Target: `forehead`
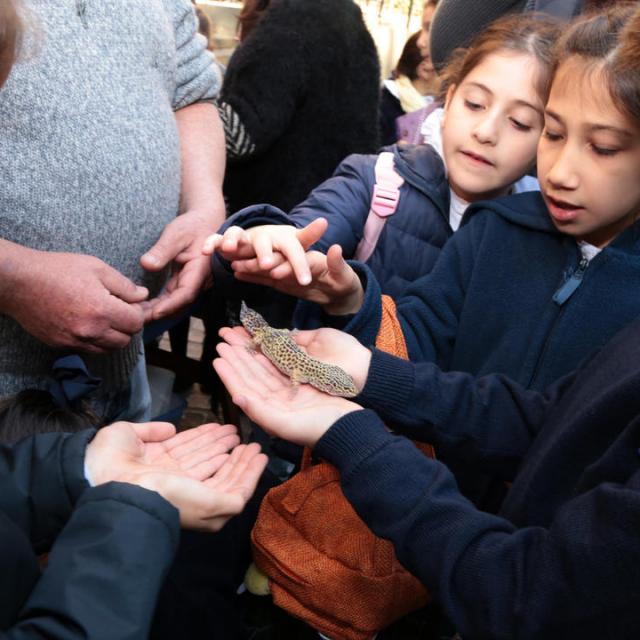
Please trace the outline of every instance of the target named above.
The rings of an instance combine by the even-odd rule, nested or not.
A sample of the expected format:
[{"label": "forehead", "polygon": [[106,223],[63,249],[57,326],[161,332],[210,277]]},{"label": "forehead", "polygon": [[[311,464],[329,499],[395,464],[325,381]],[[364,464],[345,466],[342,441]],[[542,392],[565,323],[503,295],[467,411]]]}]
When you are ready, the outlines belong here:
[{"label": "forehead", "polygon": [[516,52],[500,51],[488,55],[468,73],[462,82],[461,87],[477,83],[485,86],[493,93],[507,100],[524,101],[532,104],[541,109],[543,105],[536,87],[540,69],[537,61],[532,55]]},{"label": "forehead", "polygon": [[430,24],[432,21],[433,16],[435,12],[435,8],[433,5],[429,5],[424,8],[422,16],[422,27],[430,27]]},{"label": "forehead", "polygon": [[640,126],[632,121],[629,116],[618,109],[610,92],[606,75],[601,65],[595,65],[574,56],[560,65],[554,77],[547,106],[549,110],[574,123],[608,126],[640,132]]}]

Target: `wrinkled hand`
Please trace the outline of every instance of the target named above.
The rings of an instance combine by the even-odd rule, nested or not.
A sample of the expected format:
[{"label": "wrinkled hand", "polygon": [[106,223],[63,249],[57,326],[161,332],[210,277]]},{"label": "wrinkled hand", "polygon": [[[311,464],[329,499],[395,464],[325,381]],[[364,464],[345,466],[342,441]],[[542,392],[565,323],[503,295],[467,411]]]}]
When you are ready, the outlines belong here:
[{"label": "wrinkled hand", "polygon": [[259,446],[238,445],[239,440],[234,426],[206,425],[176,435],[173,425],[166,423],[154,423],[136,424],[120,422],[100,430],[87,448],[85,463],[90,480],[95,485],[111,481],[128,482],[159,493],[179,510],[181,522],[184,527],[202,530],[218,530],[232,516],[240,512],[253,492],[266,463],[266,456],[259,454]]},{"label": "wrinkled hand", "polygon": [[241,281],[270,287],[290,295],[316,303],[322,306],[327,313],[337,315],[356,313],[362,305],[364,294],[360,280],[355,272],[342,257],[342,248],[338,245],[332,245],[326,255],[316,251],[307,252],[305,256],[311,278],[307,285],[301,285],[289,262],[275,258],[279,263],[273,269],[263,270],[256,259],[238,260],[231,263],[235,277]]},{"label": "wrinkled hand", "polygon": [[210,255],[217,251],[222,257],[230,262],[240,260],[253,259],[257,269],[267,271],[284,261],[288,263],[295,278],[300,285],[310,284],[311,276],[304,252],[322,237],[328,226],[326,219],[318,218],[301,229],[287,225],[261,225],[246,230],[236,226],[229,227],[223,235],[215,234],[206,239],[203,249],[203,254]]},{"label": "wrinkled hand", "polygon": [[238,330],[226,330],[220,334],[231,342],[217,344],[218,357],[214,362],[214,367],[236,404],[253,420],[270,433],[298,444],[312,447],[340,417],[361,408],[359,405],[344,398],[328,395],[307,384],[303,384],[294,389],[288,377],[280,373],[270,361],[261,354],[251,353],[248,349],[250,342],[248,335],[244,335]]},{"label": "wrinkled hand", "polygon": [[29,333],[40,341],[53,347],[100,353],[125,347],[133,336],[143,329],[144,314],[141,304],[148,296],[147,289],[139,286],[99,259],[91,256],[67,253],[25,250],[25,265],[17,267],[20,271],[20,283],[8,298],[3,310],[12,317]]},{"label": "wrinkled hand", "polygon": [[190,210],[178,216],[166,226],[157,242],[141,257],[140,264],[148,271],[160,271],[172,263],[172,273],[162,293],[151,301],[146,307],[145,321],[147,322],[175,314],[194,301],[202,289],[211,285],[211,272],[209,259],[203,255],[201,249],[205,240],[215,229],[214,216]]}]

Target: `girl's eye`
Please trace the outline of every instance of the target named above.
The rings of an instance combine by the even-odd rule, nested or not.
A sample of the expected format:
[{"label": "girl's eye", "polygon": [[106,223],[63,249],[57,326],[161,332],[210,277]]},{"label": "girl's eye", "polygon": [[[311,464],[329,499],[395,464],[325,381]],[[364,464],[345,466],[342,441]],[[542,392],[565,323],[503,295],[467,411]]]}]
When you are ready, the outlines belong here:
[{"label": "girl's eye", "polygon": [[560,134],[554,133],[549,130],[545,127],[543,131],[543,137],[544,137],[550,141],[556,141],[560,140],[562,136]]},{"label": "girl's eye", "polygon": [[483,105],[473,102],[469,100],[465,100],[464,103],[466,107],[473,111],[475,111],[479,110],[483,108]]},{"label": "girl's eye", "polygon": [[612,156],[618,153],[619,149],[615,148],[611,148],[601,147],[591,143],[592,150],[598,155],[605,156]]},{"label": "girl's eye", "polygon": [[532,127],[513,118],[510,118],[511,121],[515,128],[520,131],[526,132],[531,131]]}]

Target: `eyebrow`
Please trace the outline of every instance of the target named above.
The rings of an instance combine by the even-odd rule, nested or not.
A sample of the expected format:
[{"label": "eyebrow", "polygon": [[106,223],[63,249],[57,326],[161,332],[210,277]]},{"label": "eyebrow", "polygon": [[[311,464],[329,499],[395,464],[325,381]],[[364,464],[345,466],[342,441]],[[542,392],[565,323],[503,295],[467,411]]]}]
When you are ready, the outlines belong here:
[{"label": "eyebrow", "polygon": [[[627,130],[614,126],[595,123],[588,123],[587,125],[590,131],[594,132],[601,131],[606,131],[614,133],[624,137],[631,137],[632,134]],[[545,114],[555,120],[560,124],[564,124],[563,119],[556,113],[546,108]]]},{"label": "eyebrow", "polygon": [[[513,100],[514,104],[527,107],[532,109],[538,113],[542,115],[544,111],[533,104],[525,100],[519,99]],[[488,93],[493,95],[494,93],[490,88],[483,84],[478,82],[470,81],[466,84],[475,86]]]}]

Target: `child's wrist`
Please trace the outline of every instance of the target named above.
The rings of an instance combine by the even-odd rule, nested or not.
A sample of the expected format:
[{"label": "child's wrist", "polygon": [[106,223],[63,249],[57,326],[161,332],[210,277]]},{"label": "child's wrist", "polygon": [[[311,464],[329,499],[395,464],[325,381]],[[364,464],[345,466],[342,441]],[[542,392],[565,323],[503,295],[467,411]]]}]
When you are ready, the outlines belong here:
[{"label": "child's wrist", "polygon": [[323,310],[329,315],[339,316],[346,315],[351,315],[357,313],[362,306],[364,299],[364,290],[358,277],[354,272],[353,285],[347,293],[337,298],[334,298],[327,303],[323,305]]}]

